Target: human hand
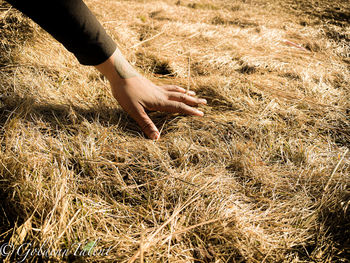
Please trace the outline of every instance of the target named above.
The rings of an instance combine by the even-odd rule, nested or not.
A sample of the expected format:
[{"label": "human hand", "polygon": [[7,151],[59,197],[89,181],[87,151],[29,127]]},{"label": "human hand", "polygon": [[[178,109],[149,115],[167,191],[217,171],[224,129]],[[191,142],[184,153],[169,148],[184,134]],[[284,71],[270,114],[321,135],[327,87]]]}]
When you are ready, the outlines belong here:
[{"label": "human hand", "polygon": [[204,113],[194,107],[200,104],[206,104],[206,100],[194,97],[195,93],[192,91],[187,92],[182,88],[174,85],[158,86],[140,75],[123,56],[117,48],[112,56],[101,64],[95,66],[110,82],[113,95],[125,111],[136,121],[146,135],[151,139],[158,139],[160,134],[157,128],[146,112],[145,110],[187,114],[203,117]]},{"label": "human hand", "polygon": [[195,97],[195,93],[191,91],[188,92],[183,88],[173,85],[158,86],[147,79],[139,75],[125,79],[118,79],[118,81],[111,83],[111,89],[113,95],[122,107],[138,124],[147,137],[151,139],[159,139],[160,134],[157,128],[151,119],[150,119],[145,110],[187,114],[197,116],[203,116],[205,113],[193,107],[203,104],[206,104],[206,100]]}]

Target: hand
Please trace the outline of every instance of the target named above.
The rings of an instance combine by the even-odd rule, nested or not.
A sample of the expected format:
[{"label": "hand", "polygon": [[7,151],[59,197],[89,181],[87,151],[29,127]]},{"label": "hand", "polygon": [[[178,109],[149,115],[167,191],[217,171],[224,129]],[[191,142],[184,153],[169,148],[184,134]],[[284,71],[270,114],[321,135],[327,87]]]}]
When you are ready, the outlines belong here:
[{"label": "hand", "polygon": [[194,97],[195,93],[192,91],[186,92],[185,89],[173,85],[161,86],[157,86],[147,79],[141,76],[129,63],[117,48],[114,53],[104,62],[95,66],[110,82],[113,96],[115,97],[122,107],[139,125],[145,134],[151,139],[159,139],[160,134],[157,128],[145,111],[146,110],[188,114],[190,115],[203,116],[203,113],[193,107],[202,104],[206,104],[206,100]]},{"label": "hand", "polygon": [[112,93],[122,107],[138,124],[146,135],[151,139],[159,139],[160,134],[157,128],[145,111],[145,110],[187,114],[198,116],[204,116],[203,112],[193,107],[202,104],[206,104],[206,100],[194,97],[195,93],[192,91],[186,92],[186,90],[180,87],[172,85],[161,86],[157,86],[147,79],[139,75],[125,79],[120,79],[116,82],[111,82]]}]

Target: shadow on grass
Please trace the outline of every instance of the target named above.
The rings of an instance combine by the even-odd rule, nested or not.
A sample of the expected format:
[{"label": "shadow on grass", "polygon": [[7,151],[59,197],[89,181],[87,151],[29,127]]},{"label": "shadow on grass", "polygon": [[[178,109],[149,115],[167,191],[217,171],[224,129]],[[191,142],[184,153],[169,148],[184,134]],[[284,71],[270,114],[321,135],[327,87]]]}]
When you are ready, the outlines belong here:
[{"label": "shadow on grass", "polygon": [[[14,164],[17,168],[12,169],[8,167],[8,163],[3,158],[8,147],[5,140],[7,124],[16,119],[35,127],[38,123],[42,123],[36,127],[38,130],[47,136],[57,137],[59,133],[63,132],[69,136],[81,132],[81,126],[83,122],[95,123],[104,127],[111,127],[115,126],[120,129],[123,136],[136,138],[141,136],[142,132],[136,122],[127,115],[122,109],[106,105],[102,103],[96,105],[92,105],[91,108],[84,108],[74,105],[69,105],[46,103],[38,103],[34,97],[23,97],[23,95],[15,92],[10,88],[11,84],[7,83],[5,78],[1,77],[1,73],[5,74],[11,77],[14,76],[17,63],[14,55],[19,54],[18,50],[24,42],[29,42],[33,40],[34,32],[30,24],[29,19],[25,18],[8,4],[0,0],[0,15],[3,15],[0,24],[0,36],[1,40],[0,51],[0,162],[0,197],[2,202],[0,202],[0,243],[9,242],[15,228],[21,225],[28,219],[27,215],[34,211],[28,211],[29,208],[24,206],[14,195],[15,190],[15,186],[19,184],[18,178],[14,172],[16,169],[20,169],[21,163]],[[163,134],[168,132],[166,122],[172,115],[160,113],[149,113],[152,119],[158,127],[163,127]]]},{"label": "shadow on grass", "polygon": [[[39,122],[44,122],[47,128],[40,127],[39,130],[45,132],[45,129],[49,129],[52,131],[65,131],[72,135],[79,131],[79,127],[83,122],[96,123],[104,127],[118,126],[125,136],[138,137],[143,133],[138,125],[125,111],[120,108],[114,107],[101,103],[91,106],[91,108],[84,108],[74,105],[61,104],[43,103],[36,103],[34,98],[28,97],[23,98],[15,94],[10,94],[9,96],[0,98],[0,103],[5,106],[0,107],[0,126],[2,127],[12,118],[16,117],[27,122],[31,122],[35,124]],[[161,112],[154,112],[146,111],[157,127],[162,130],[162,134],[166,134],[172,130],[170,126],[179,120],[179,114],[173,114]],[[172,124],[167,124],[170,119]],[[0,135],[5,132],[0,130]]]}]

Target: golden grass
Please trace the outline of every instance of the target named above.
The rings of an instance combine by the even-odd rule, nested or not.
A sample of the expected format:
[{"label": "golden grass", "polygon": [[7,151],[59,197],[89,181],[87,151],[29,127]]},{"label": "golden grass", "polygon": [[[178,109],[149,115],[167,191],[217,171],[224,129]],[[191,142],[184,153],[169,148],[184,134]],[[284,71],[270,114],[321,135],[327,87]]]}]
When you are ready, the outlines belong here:
[{"label": "golden grass", "polygon": [[[60,251],[78,242],[84,246],[98,239],[98,249],[112,247],[107,255],[85,256],[29,256],[30,261],[105,262],[347,262],[350,256],[350,189],[349,164],[350,128],[349,123],[350,45],[349,5],[346,1],[322,2],[305,1],[225,1],[219,0],[185,1],[117,1],[87,0],[88,5],[117,42],[125,55],[142,73],[157,83],[172,83],[191,88],[208,101],[208,106],[202,107],[206,114],[203,118],[157,113],[150,114],[161,131],[161,139],[156,142],[145,139],[134,121],[126,115],[112,97],[106,80],[91,67],[80,66],[74,57],[39,27],[7,4],[0,0],[0,107],[1,243],[10,242],[16,246],[26,243],[38,248],[42,243],[48,251]],[[5,259],[11,263],[17,256],[13,254]]]}]

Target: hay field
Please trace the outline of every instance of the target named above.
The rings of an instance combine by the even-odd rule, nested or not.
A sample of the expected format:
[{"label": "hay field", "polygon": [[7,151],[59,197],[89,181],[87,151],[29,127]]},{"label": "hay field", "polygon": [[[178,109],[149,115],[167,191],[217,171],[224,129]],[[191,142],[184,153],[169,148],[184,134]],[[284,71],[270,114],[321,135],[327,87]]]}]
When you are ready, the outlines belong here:
[{"label": "hay field", "polygon": [[[206,116],[198,117],[153,112],[149,114],[161,131],[161,138],[157,141],[148,140],[131,118],[126,115],[112,96],[107,81],[92,67],[83,66],[57,42],[32,21],[1,0],[0,7],[0,234],[2,259],[8,262],[24,260],[24,251],[30,251],[24,262],[309,262],[350,262],[350,125],[350,5],[348,1],[266,0],[162,0],[147,1],[85,0],[129,60],[139,71],[156,83],[172,83],[193,90],[209,104],[201,107]],[[74,247],[85,253],[63,255],[62,250]],[[41,246],[52,254],[44,254],[33,250]]]}]

